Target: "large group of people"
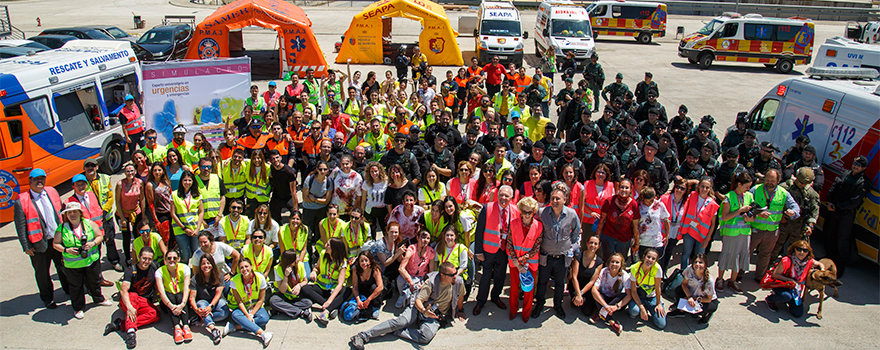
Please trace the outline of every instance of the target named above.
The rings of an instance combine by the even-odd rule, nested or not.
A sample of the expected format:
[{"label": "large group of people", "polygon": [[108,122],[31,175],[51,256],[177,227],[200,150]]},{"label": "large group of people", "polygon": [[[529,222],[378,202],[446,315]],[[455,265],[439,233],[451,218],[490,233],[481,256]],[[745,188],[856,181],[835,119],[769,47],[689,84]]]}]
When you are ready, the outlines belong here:
[{"label": "large group of people", "polygon": [[[350,338],[355,349],[388,332],[418,343],[429,343],[439,329],[466,317],[464,302],[475,292],[472,315],[479,315],[489,303],[526,323],[544,313],[545,297],[552,286],[554,314],[565,319],[565,298],[594,324],[601,321],[618,334],[624,329],[614,318],[618,310],[663,329],[667,318],[693,313],[706,324],[718,307],[718,293],[726,288],[738,293],[752,254],[757,253],[756,282],[771,268],[779,278],[803,282],[813,260],[809,240],[821,209],[825,218],[826,249],[842,275],[852,246],[849,225],[866,189],[864,156],[855,159],[850,170],[834,181],[823,209],[817,192],[824,178],[806,135],[784,155],[782,164],[773,157],[776,147],[768,142],[757,143],[743,113],[720,141],[713,131],[715,118],[704,115],[696,125],[683,104],[669,117],[651,73],[631,92],[618,72],[615,82],[603,87],[605,74],[595,53],[583,74],[562,70],[563,87],[553,86],[556,64],[545,64],[529,76],[525,67],[502,66],[497,57],[483,67],[476,60],[439,80],[420,57],[404,58],[396,76],[389,70],[382,81],[375,72],[330,71],[319,80],[310,69],[281,90],[274,81],[262,95],[255,85],[240,117],[228,119],[222,142],[214,148],[200,132],[187,141],[185,126],[176,126],[169,144],[159,145],[156,130],[145,130],[131,95],[119,120],[125,125],[132,160],[123,167],[125,177],[112,185],[108,175],[96,173],[96,161],[86,160],[82,173],[72,179],[75,194],[62,202],[41,168],[30,172],[30,188],[15,201],[15,224],[23,248],[32,261],[41,298],[48,309],[56,308],[48,266],[54,262],[64,291],[70,295],[76,318],[84,318],[85,292],[99,305],[111,305],[99,287],[114,285],[102,277],[99,248],[103,243],[110,266],[122,274],[119,306],[125,316],[108,323],[104,334],[120,330],[129,349],[136,346],[135,330],[168,316],[172,320],[174,343],[191,342],[194,327],[205,327],[214,344],[233,331],[251,332],[267,345],[274,335],[264,329],[271,318],[283,317],[327,324],[337,317],[351,323],[379,318],[384,301],[393,299],[400,314]],[[673,292],[680,301],[664,305],[660,289],[673,255],[679,255],[683,281]],[[771,310],[784,301],[796,317],[804,312],[797,291],[779,289],[766,299]],[[707,253],[713,240],[722,242],[717,275],[710,275]],[[501,295],[508,276],[511,289],[506,300]],[[123,233],[122,248],[116,248],[116,231]],[[557,122],[550,120],[550,105],[556,106]],[[781,253],[783,264],[772,267]],[[406,78],[410,67],[417,79]]]}]

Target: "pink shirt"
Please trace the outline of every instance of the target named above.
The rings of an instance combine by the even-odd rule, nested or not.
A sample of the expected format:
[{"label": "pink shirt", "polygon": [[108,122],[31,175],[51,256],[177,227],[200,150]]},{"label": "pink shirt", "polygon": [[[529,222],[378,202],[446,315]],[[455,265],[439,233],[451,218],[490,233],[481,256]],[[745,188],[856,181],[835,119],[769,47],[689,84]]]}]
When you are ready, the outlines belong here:
[{"label": "pink shirt", "polygon": [[413,277],[419,277],[428,273],[429,263],[434,260],[436,253],[434,249],[429,246],[426,247],[421,257],[418,253],[418,248],[416,244],[407,247],[408,252],[412,252],[412,256],[409,261],[408,265],[406,267],[406,271]]}]

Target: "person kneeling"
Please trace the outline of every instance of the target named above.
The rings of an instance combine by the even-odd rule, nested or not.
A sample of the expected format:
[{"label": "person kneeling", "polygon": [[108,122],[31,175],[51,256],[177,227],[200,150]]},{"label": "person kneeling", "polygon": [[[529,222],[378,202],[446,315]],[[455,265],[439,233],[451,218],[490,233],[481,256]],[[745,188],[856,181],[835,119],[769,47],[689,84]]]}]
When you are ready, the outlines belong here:
[{"label": "person kneeling", "polygon": [[422,344],[428,344],[442,326],[448,325],[454,312],[460,321],[464,321],[465,315],[463,310],[464,296],[465,292],[463,279],[456,275],[457,270],[451,262],[445,262],[440,265],[439,271],[429,273],[424,284],[420,290],[414,306],[407,307],[398,318],[385,321],[366,331],[359,333],[351,338],[350,345],[356,349],[363,349],[366,342],[373,338],[382,336],[393,332],[396,336]]},{"label": "person kneeling", "polygon": [[159,317],[158,311],[152,301],[155,294],[154,281],[157,266],[153,261],[154,251],[151,247],[147,246],[141,249],[138,258],[138,263],[130,266],[125,271],[121,282],[119,307],[125,314],[124,319],[116,318],[105,327],[104,335],[121,330],[126,330],[125,342],[128,349],[136,348],[136,337],[135,332],[139,328],[158,321]]},{"label": "person kneeling", "polygon": [[[675,289],[676,303],[682,299],[686,300],[691,310],[684,310],[677,308],[668,314],[669,318],[683,317],[687,311],[701,317],[698,322],[701,324],[708,324],[708,322],[718,307],[717,295],[715,291],[715,278],[709,274],[707,269],[706,256],[703,254],[697,254],[691,266],[686,269],[682,274],[683,278],[682,284]],[[699,311],[697,311],[697,303],[699,306]]]}]

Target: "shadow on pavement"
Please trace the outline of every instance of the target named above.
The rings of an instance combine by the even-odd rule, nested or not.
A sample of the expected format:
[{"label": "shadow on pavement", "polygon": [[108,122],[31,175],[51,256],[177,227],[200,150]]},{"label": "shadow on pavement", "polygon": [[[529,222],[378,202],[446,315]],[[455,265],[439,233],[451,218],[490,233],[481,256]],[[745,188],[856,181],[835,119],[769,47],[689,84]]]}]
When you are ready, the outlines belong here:
[{"label": "shadow on pavement", "polygon": [[[779,75],[781,79],[790,76],[801,76],[805,75],[801,72],[793,70],[788,74],[780,74],[773,68],[768,68],[758,65],[749,64],[747,65],[734,65],[738,62],[731,62],[732,65],[727,65],[727,61],[723,62],[713,62],[712,66],[708,70],[727,72],[747,73],[768,74]],[[671,65],[677,68],[693,70],[703,70],[696,64],[691,64],[687,62],[670,62]]]}]

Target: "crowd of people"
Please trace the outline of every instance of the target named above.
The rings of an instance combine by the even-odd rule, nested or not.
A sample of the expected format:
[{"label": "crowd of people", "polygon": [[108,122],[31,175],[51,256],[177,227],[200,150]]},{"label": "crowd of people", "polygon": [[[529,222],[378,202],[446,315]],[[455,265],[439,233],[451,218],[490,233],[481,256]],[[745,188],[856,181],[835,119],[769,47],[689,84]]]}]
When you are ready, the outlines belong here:
[{"label": "crowd of people", "polygon": [[[167,316],[172,320],[174,343],[191,342],[194,327],[204,327],[215,344],[234,331],[253,333],[267,346],[274,335],[264,329],[271,318],[283,317],[325,324],[338,317],[350,323],[379,318],[385,300],[393,300],[400,314],[350,338],[355,349],[388,332],[418,343],[429,343],[438,330],[466,317],[464,302],[475,292],[472,315],[480,315],[488,302],[525,322],[542,315],[548,290],[552,285],[554,314],[565,319],[565,298],[592,323],[602,322],[619,334],[624,329],[614,318],[618,310],[663,329],[667,318],[695,314],[707,324],[718,307],[718,293],[726,288],[738,293],[752,254],[757,253],[756,282],[770,269],[777,278],[803,282],[813,258],[809,241],[821,209],[825,218],[825,247],[842,275],[852,250],[850,230],[854,211],[867,190],[865,157],[856,158],[851,169],[833,181],[823,208],[818,195],[825,178],[805,135],[777,161],[778,148],[766,141],[758,144],[743,112],[721,140],[714,134],[714,117],[706,115],[695,124],[683,104],[672,117],[658,100],[659,88],[650,72],[631,92],[618,72],[614,83],[604,86],[605,73],[595,53],[582,74],[562,68],[563,87],[553,86],[557,68],[550,58],[530,76],[523,67],[473,63],[439,79],[420,56],[407,59],[381,81],[376,72],[329,71],[319,80],[310,69],[279,91],[274,81],[263,94],[254,86],[240,117],[227,120],[223,142],[215,147],[199,132],[188,141],[186,127],[176,126],[169,144],[159,145],[156,130],[146,130],[134,97],[129,95],[120,117],[132,157],[123,169],[125,177],[114,184],[90,159],[72,180],[75,193],[64,201],[46,182],[45,170],[30,171],[30,188],[15,201],[15,224],[23,249],[31,258],[41,298],[47,308],[56,309],[48,266],[54,263],[77,318],[84,318],[86,291],[97,304],[111,306],[100,289],[114,284],[103,277],[100,260],[102,242],[111,268],[122,273],[119,306],[124,315],[108,324],[104,334],[120,330],[129,349],[136,347],[136,330]],[[673,291],[678,301],[666,306],[659,294],[673,255],[679,255],[683,282]],[[804,313],[796,290],[777,290],[765,300],[772,310],[785,301],[795,317]],[[716,276],[709,273],[708,249],[713,239],[722,241]],[[506,300],[500,296],[507,279],[511,290]],[[122,233],[122,247],[116,248],[115,232]],[[556,123],[550,120],[550,106],[556,106]],[[781,254],[784,268],[771,265]]]}]

